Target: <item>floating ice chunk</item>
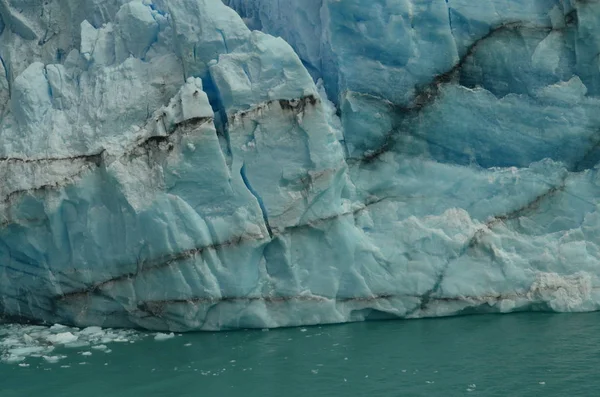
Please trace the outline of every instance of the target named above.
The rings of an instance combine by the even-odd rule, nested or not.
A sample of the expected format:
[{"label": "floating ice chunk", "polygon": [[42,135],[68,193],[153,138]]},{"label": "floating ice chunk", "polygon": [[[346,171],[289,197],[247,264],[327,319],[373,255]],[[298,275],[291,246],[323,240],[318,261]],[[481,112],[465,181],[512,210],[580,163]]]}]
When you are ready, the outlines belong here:
[{"label": "floating ice chunk", "polygon": [[68,344],[77,341],[78,337],[70,332],[63,332],[61,333],[55,334],[51,334],[46,337],[46,340],[51,343],[56,344]]},{"label": "floating ice chunk", "polygon": [[99,335],[103,333],[104,332],[101,327],[93,326],[92,327],[88,327],[82,330],[79,335],[82,336],[86,336]]},{"label": "floating ice chunk", "polygon": [[34,339],[30,336],[26,334],[23,334],[23,338],[24,342],[30,344],[30,343],[34,343]]},{"label": "floating ice chunk", "polygon": [[78,348],[85,347],[89,346],[89,342],[82,340],[78,340],[73,342],[65,344],[64,347],[74,349]]},{"label": "floating ice chunk", "polygon": [[10,355],[21,356],[27,356],[32,355],[36,353],[40,353],[45,351],[48,350],[47,347],[39,346],[33,346],[29,347],[21,347],[7,350]]},{"label": "floating ice chunk", "polygon": [[61,360],[67,357],[68,356],[62,355],[57,355],[55,356],[43,356],[43,359],[49,363],[56,363]]},{"label": "floating ice chunk", "polygon": [[162,341],[170,339],[176,336],[175,335],[174,333],[164,334],[166,333],[157,333],[154,338],[154,340],[158,341]]},{"label": "floating ice chunk", "polygon": [[21,356],[8,354],[2,358],[2,361],[9,364],[21,362],[25,360],[25,357]]}]

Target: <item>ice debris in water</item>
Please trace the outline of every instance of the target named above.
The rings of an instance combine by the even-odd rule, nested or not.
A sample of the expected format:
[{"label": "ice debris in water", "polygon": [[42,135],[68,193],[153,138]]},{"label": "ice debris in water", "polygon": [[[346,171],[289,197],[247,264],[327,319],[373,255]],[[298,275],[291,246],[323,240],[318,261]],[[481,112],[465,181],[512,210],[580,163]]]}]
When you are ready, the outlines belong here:
[{"label": "ice debris in water", "polygon": [[69,344],[69,343],[77,341],[78,337],[73,334],[70,332],[62,332],[64,333],[53,334],[55,335],[50,335],[47,337],[47,341],[53,344]]},{"label": "ice debris in water", "polygon": [[[59,348],[75,348],[85,346],[99,351],[109,352],[106,344],[117,342],[134,342],[146,336],[146,334],[130,330],[103,329],[99,327],[78,328],[64,326],[58,324],[50,327],[26,325],[6,325],[0,326],[0,362],[7,363],[20,363],[30,357],[41,358],[49,363],[55,363],[67,357],[65,354],[57,354],[55,350]],[[93,353],[84,350],[81,355],[88,356]]]},{"label": "ice debris in water", "polygon": [[162,341],[173,338],[176,335],[173,333],[166,334],[164,333],[157,333],[154,338],[157,341]]},{"label": "ice debris in water", "polygon": [[60,360],[65,358],[68,356],[62,355],[59,355],[55,356],[43,356],[41,357],[49,363],[56,363]]}]

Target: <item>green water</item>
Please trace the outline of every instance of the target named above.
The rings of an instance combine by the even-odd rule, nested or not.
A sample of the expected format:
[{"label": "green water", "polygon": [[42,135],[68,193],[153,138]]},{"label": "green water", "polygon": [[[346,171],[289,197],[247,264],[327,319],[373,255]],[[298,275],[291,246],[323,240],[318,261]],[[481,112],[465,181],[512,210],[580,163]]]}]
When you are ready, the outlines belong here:
[{"label": "green water", "polygon": [[28,367],[0,363],[0,397],[59,396],[129,396],[285,396],[595,396],[600,395],[600,313],[585,314],[529,314],[477,316],[426,320],[375,322],[295,329],[188,334],[159,342],[149,337],[133,343],[110,344],[111,353],[94,351],[91,356],[80,355],[84,349],[62,349],[55,352],[68,356],[54,365],[36,357],[27,359]]}]

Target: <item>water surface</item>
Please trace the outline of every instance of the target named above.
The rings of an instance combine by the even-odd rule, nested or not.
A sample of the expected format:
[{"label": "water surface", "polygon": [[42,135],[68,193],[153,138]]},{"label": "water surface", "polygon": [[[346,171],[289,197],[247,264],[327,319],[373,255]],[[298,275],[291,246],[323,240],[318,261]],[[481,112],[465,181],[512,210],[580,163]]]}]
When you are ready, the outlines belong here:
[{"label": "water surface", "polygon": [[600,387],[600,343],[600,313],[585,314],[527,314],[475,316],[420,320],[375,322],[289,329],[187,334],[156,342],[154,334],[140,335],[129,342],[110,343],[105,351],[87,347],[56,349],[53,354],[66,357],[53,364],[40,357],[29,357],[20,363],[0,364],[0,397],[42,396],[53,397],[109,396],[113,397],[152,396],[414,396],[596,396]]}]

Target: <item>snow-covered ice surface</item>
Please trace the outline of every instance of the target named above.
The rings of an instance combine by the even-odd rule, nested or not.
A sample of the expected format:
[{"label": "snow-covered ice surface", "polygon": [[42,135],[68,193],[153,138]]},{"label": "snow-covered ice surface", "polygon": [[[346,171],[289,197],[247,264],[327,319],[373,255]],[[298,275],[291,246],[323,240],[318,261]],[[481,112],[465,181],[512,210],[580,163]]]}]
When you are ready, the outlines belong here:
[{"label": "snow-covered ice surface", "polygon": [[[78,326],[137,327],[166,332],[290,326],[390,318],[405,318],[519,310],[587,311],[600,309],[600,137],[600,2],[561,0],[385,0],[177,0],[8,0],[0,2],[0,316],[4,319]],[[58,344],[78,335],[70,333],[52,336]]]}]

